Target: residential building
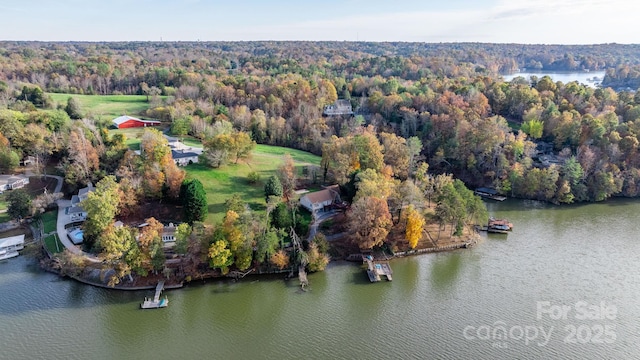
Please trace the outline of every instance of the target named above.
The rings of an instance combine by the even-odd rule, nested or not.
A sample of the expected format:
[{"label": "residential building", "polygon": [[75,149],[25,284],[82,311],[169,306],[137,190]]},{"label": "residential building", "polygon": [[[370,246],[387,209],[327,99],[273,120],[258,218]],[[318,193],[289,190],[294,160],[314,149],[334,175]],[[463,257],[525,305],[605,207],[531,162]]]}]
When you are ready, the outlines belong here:
[{"label": "residential building", "polygon": [[177,165],[181,166],[185,166],[190,164],[191,163],[198,163],[198,154],[194,152],[188,152],[184,150],[172,150],[171,152],[173,160],[174,160]]},{"label": "residential building", "polygon": [[316,192],[308,193],[304,195],[300,198],[300,204],[312,213],[320,211],[327,209],[332,205],[337,203],[341,203],[338,185],[334,185],[321,190]]},{"label": "residential building", "polygon": [[355,115],[353,111],[352,106],[349,100],[337,100],[334,104],[328,105],[324,107],[323,114],[325,116],[335,116],[350,115],[348,116]]},{"label": "residential building", "polygon": [[21,188],[28,184],[29,184],[29,177],[22,175],[0,175],[0,191],[11,190]]}]

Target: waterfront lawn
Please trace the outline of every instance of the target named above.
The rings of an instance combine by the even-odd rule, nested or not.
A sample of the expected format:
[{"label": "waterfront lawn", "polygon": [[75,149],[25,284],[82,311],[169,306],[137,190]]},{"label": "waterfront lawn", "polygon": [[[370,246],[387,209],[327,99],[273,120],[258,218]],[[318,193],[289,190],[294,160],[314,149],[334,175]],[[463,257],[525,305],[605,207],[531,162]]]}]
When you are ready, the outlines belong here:
[{"label": "waterfront lawn", "polygon": [[43,230],[45,234],[56,231],[57,229],[57,218],[58,210],[56,209],[54,210],[45,212],[42,216],[41,219],[43,223],[44,230]]},{"label": "waterfront lawn", "polygon": [[84,95],[60,93],[48,93],[56,103],[66,106],[69,97],[74,97],[80,102],[82,114],[101,120],[105,119],[109,120],[125,114],[130,115],[139,115],[149,108],[149,103],[146,95]]},{"label": "waterfront lawn", "polygon": [[[185,167],[188,177],[197,179],[201,181],[207,194],[209,213],[205,221],[208,224],[213,224],[222,220],[225,214],[224,202],[234,194],[240,194],[243,200],[255,211],[264,212],[266,208],[264,196],[264,183],[268,177],[275,174],[277,169],[282,163],[284,154],[289,153],[293,158],[300,174],[303,166],[320,164],[320,157],[300,150],[264,145],[257,145],[250,158],[246,161],[241,161],[237,164],[229,164],[217,169],[212,169],[202,164],[193,164]],[[260,175],[260,181],[256,184],[248,184],[247,175],[254,171]]]},{"label": "waterfront lawn", "polygon": [[56,234],[52,234],[44,238],[44,245],[49,252],[54,254],[62,252],[65,248],[63,244],[59,241]]},{"label": "waterfront lawn", "polygon": [[0,195],[0,211],[5,210],[8,208],[8,204],[5,199],[5,193],[1,194]]},{"label": "waterfront lawn", "polygon": [[6,193],[2,193],[4,194],[0,194],[0,211],[4,211],[0,213],[0,223],[2,223],[10,221],[11,219],[7,212],[6,211],[8,207],[8,204],[5,199]]}]

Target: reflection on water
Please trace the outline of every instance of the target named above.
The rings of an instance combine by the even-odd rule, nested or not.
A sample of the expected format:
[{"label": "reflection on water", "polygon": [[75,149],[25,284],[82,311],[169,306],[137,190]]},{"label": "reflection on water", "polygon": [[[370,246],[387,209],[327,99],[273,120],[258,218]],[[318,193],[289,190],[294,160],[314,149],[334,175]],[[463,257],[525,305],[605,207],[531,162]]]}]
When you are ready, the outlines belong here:
[{"label": "reflection on water", "polygon": [[[632,200],[616,200],[598,204],[557,206],[531,201],[508,200],[502,203],[487,203],[491,215],[509,219],[514,225],[513,232],[499,238],[488,236],[471,249],[391,260],[394,281],[370,284],[362,267],[351,263],[332,263],[324,273],[309,274],[310,290],[302,293],[296,280],[286,282],[280,277],[249,277],[240,282],[220,281],[197,282],[179,290],[165,292],[170,300],[169,308],[139,311],[140,300],[152,294],[148,291],[122,292],[90,287],[37,270],[35,260],[22,256],[0,264],[0,331],[3,335],[2,359],[69,358],[111,359],[116,358],[275,358],[283,359],[372,358],[392,359],[407,358],[491,359],[498,358],[639,358],[637,298],[640,294],[640,264],[634,255],[640,252],[638,213],[640,202]],[[578,301],[614,304],[620,315],[609,325],[615,325],[618,340],[613,344],[565,344],[564,325],[607,325],[600,321],[578,322],[574,317],[561,321],[535,318],[538,300],[571,306]],[[491,342],[466,339],[463,334],[464,327],[491,324],[499,321],[511,326],[535,325],[555,328],[554,337],[544,347],[511,340],[506,347],[495,347]]]},{"label": "reflection on water", "polygon": [[505,74],[501,75],[506,82],[510,81],[517,77],[523,77],[528,81],[532,75],[541,78],[544,76],[549,76],[555,82],[560,81],[566,84],[567,82],[577,81],[582,84],[585,84],[591,87],[595,87],[600,84],[604,77],[606,71],[600,71],[586,72],[582,71],[574,72],[552,71],[545,71],[543,70],[539,71],[526,71],[509,74]]},{"label": "reflection on water", "polygon": [[454,252],[450,254],[436,254],[432,265],[431,274],[431,281],[435,288],[439,290],[443,290],[454,285],[460,273],[462,265],[460,252]]}]

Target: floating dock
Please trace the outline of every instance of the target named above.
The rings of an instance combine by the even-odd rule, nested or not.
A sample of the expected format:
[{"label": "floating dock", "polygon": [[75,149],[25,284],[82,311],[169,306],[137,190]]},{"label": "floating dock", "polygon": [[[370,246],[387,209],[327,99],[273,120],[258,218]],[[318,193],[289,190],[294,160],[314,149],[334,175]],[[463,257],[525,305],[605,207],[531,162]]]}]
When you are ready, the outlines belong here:
[{"label": "floating dock", "polygon": [[507,197],[499,194],[495,189],[488,188],[482,187],[482,188],[475,189],[474,194],[482,197],[483,198],[489,199],[497,201],[503,201],[507,199]]},{"label": "floating dock", "polygon": [[375,262],[370,256],[366,256],[362,258],[367,262],[367,274],[371,282],[376,282],[381,281],[382,276],[386,277],[387,280],[390,281],[392,280],[392,271],[388,263],[389,262]]},{"label": "floating dock", "polygon": [[149,309],[160,308],[168,306],[168,300],[166,297],[163,299],[159,299],[161,294],[164,289],[164,279],[157,284],[155,291],[154,299],[152,300],[145,298],[144,302],[140,305],[142,309]]}]

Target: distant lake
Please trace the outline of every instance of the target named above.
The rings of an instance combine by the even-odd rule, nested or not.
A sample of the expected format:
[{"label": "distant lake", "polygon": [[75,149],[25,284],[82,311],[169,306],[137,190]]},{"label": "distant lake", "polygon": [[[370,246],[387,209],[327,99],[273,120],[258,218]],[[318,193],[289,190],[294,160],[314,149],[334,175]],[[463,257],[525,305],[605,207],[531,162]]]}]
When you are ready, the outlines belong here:
[{"label": "distant lake", "polygon": [[567,71],[546,71],[542,70],[538,71],[532,71],[528,70],[526,71],[518,72],[510,74],[503,74],[501,75],[507,82],[519,76],[523,77],[528,80],[529,80],[531,76],[537,76],[539,79],[546,75],[550,76],[554,82],[560,81],[566,84],[567,82],[577,81],[580,83],[585,84],[591,87],[595,87],[600,84],[605,75],[605,71],[593,71],[589,72],[579,71],[575,71],[571,72]]}]

